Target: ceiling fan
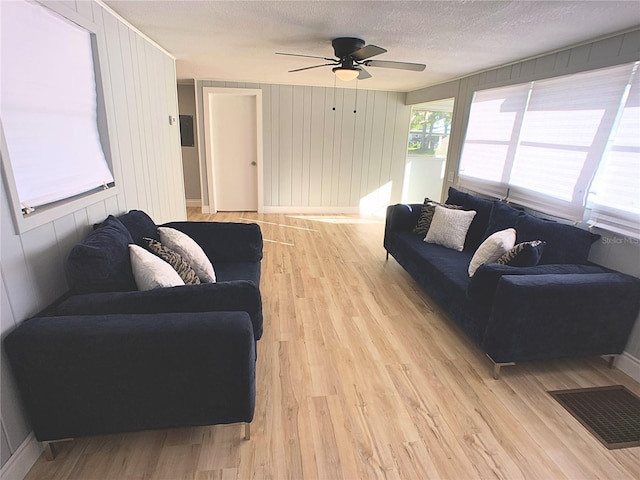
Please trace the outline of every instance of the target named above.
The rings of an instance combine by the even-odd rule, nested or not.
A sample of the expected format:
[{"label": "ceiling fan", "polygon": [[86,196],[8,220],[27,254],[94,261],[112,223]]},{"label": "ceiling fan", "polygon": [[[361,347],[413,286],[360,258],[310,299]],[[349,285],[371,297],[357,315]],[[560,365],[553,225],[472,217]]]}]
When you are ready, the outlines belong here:
[{"label": "ceiling fan", "polygon": [[357,79],[362,80],[373,76],[362,67],[380,67],[416,71],[422,71],[427,67],[423,64],[390,61],[370,60],[371,57],[387,52],[386,49],[373,45],[365,45],[364,40],[357,38],[345,37],[341,37],[332,40],[332,44],[336,58],[332,58],[309,55],[275,52],[279,55],[282,55],[322,59],[331,62],[317,65],[290,70],[289,72],[294,72],[327,66],[335,66],[332,70],[339,79],[346,81]]}]

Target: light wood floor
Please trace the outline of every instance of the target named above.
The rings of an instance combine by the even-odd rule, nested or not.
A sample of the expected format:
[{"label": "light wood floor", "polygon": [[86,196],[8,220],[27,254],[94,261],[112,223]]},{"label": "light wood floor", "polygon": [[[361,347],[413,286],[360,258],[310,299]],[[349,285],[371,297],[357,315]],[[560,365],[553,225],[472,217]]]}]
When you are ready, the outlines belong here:
[{"label": "light wood floor", "polygon": [[640,448],[608,451],[548,395],[547,390],[621,384],[640,395],[640,385],[618,370],[609,370],[602,359],[535,362],[502,369],[501,380],[493,380],[489,361],[440,311],[393,259],[385,262],[382,221],[348,216],[299,216],[243,214],[198,215],[191,210],[189,218],[225,221],[259,221],[265,241],[262,284],[266,332],[258,345],[257,402],[251,440],[241,440],[242,426],[234,425],[134,433],[82,439],[60,445],[58,457],[50,463],[41,458],[30,472],[29,479],[375,479],[379,478],[508,479],[640,479]]}]

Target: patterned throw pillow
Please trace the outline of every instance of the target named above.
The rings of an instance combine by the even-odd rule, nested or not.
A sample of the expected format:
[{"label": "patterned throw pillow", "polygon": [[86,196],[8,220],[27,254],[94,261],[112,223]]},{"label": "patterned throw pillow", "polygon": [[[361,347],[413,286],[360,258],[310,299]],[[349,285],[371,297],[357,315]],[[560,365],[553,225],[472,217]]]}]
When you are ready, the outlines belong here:
[{"label": "patterned throw pillow", "polygon": [[535,241],[523,242],[518,244],[499,258],[495,263],[521,267],[530,267],[535,266],[539,263],[546,242],[539,240],[533,240]]},{"label": "patterned throw pillow", "polygon": [[153,239],[145,237],[143,240],[146,242],[150,251],[172,266],[186,285],[191,285],[200,284],[201,282],[195,271],[185,259],[181,255],[157,241]]},{"label": "patterned throw pillow", "polygon": [[426,197],[423,204],[421,208],[421,213],[418,222],[416,226],[413,230],[413,233],[419,234],[424,237],[427,233],[429,229],[432,222],[435,211],[435,206],[441,206],[446,208],[455,209],[462,209],[462,206],[445,204],[441,204],[437,202],[433,201]]}]

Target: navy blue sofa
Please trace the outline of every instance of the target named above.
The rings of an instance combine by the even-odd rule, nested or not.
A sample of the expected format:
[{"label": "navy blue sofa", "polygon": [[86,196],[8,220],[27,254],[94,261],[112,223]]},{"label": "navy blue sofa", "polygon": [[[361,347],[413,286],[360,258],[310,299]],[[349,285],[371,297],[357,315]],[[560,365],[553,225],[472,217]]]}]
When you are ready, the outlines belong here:
[{"label": "navy blue sofa", "polygon": [[[637,278],[588,263],[587,258],[592,242],[600,237],[576,227],[538,218],[499,201],[491,201],[451,188],[446,203],[477,211],[467,234],[463,251],[458,251],[423,241],[424,236],[412,232],[421,214],[422,204],[398,204],[387,207],[384,247],[442,309],[494,362],[494,376],[498,378],[500,367],[523,361],[569,357],[615,355],[622,353],[640,309],[640,282]],[[546,242],[539,264],[534,266],[514,266],[492,263],[482,265],[470,279],[467,268],[476,249],[490,234],[507,228],[516,228],[517,243],[540,239]]]},{"label": "navy blue sofa", "polygon": [[183,231],[200,245],[214,266],[217,282],[137,291],[131,270],[127,244],[142,243],[144,237],[159,239],[155,223],[143,212],[135,210],[117,218],[111,216],[71,250],[67,263],[68,276],[72,285],[70,292],[34,317],[23,322],[5,338],[5,349],[35,437],[50,449],[52,442],[69,438],[141,430],[245,422],[245,438],[254,414],[256,388],[255,369],[257,340],[262,336],[262,305],[259,287],[263,243],[260,228],[255,224],[200,222],[174,222],[163,225]]}]

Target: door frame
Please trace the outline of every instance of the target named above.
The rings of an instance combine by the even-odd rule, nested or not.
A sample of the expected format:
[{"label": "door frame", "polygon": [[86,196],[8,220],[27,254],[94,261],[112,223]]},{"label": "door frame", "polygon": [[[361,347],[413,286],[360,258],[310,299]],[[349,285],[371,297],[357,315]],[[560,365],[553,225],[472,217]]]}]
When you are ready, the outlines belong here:
[{"label": "door frame", "polygon": [[212,137],[210,121],[210,102],[213,96],[226,95],[242,96],[253,97],[256,108],[256,140],[257,184],[257,195],[258,201],[257,212],[262,213],[264,208],[263,189],[263,125],[262,102],[262,89],[256,89],[234,88],[214,87],[203,87],[203,100],[205,140],[205,163],[207,171],[207,180],[206,185],[209,201],[209,213],[217,213],[216,193],[214,188],[215,182],[215,170],[212,145],[213,138]]}]

